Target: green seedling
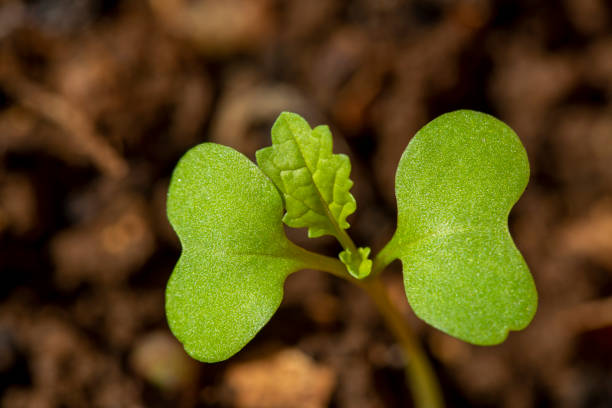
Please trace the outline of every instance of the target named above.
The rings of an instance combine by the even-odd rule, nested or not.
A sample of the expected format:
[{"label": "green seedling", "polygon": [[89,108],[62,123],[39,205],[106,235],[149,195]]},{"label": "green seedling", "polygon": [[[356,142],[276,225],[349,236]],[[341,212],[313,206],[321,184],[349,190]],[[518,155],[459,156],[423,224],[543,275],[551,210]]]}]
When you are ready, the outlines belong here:
[{"label": "green seedling", "polygon": [[[350,179],[351,165],[348,156],[332,153],[332,136],[327,126],[312,127],[296,113],[282,113],[272,127],[272,146],[257,151],[257,165],[234,149],[213,143],[200,144],[187,152],[174,170],[167,200],[168,216],[181,241],[183,252],[169,280],[166,292],[166,312],[170,328],[191,356],[205,363],[226,360],[244,347],[270,319],[282,301],[284,280],[300,269],[319,269],[345,279],[363,288],[372,298],[405,352],[409,381],[418,407],[442,406],[439,388],[429,362],[399,312],[393,307],[380,280],[380,273],[394,260],[401,259],[406,296],[416,315],[440,330],[474,345],[493,345],[504,341],[510,330],[521,330],[531,321],[537,307],[537,294],[530,272],[512,240],[507,223],[509,212],[524,190],[529,178],[528,158],[519,139],[507,125],[487,114],[465,110],[444,114],[423,127],[409,143],[400,160],[396,176],[398,212],[397,229],[390,242],[371,260],[369,247],[358,248],[347,233],[347,217],[356,210],[356,202],[350,191],[353,183]],[[309,238],[331,235],[338,240],[344,249],[335,259],[299,247],[286,238],[282,222],[291,227],[308,229]]]}]

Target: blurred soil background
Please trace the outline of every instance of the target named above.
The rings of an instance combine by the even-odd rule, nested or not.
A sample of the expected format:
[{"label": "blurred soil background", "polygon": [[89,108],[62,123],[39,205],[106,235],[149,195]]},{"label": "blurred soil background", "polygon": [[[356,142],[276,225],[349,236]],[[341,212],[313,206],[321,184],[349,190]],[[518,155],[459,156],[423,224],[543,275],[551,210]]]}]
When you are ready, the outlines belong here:
[{"label": "blurred soil background", "polygon": [[[527,148],[532,168],[531,184],[511,215],[511,229],[535,277],[541,299],[535,322],[497,347],[475,347],[453,339],[417,320],[406,303],[398,263],[384,275],[390,292],[432,357],[450,407],[611,407],[612,398],[612,5],[604,0],[531,1],[527,0],[309,0],[0,0],[0,402],[6,408],[87,407],[410,407],[399,351],[373,306],[359,290],[314,270],[290,276],[282,308],[247,348],[231,360],[211,366],[190,361],[168,330],[164,315],[164,287],[181,250],[164,214],[169,175],[180,156],[191,147],[206,140],[231,145],[253,159],[255,150],[269,143],[269,127],[281,110],[297,111],[314,124],[329,123],[336,138],[336,150],[351,154],[358,207],[350,229],[357,243],[379,249],[391,235],[395,224],[394,172],[401,153],[416,130],[441,113],[465,107],[492,113],[514,128]],[[290,237],[302,245],[331,254],[338,253],[336,243],[327,239],[307,240],[303,231],[292,231]]]}]

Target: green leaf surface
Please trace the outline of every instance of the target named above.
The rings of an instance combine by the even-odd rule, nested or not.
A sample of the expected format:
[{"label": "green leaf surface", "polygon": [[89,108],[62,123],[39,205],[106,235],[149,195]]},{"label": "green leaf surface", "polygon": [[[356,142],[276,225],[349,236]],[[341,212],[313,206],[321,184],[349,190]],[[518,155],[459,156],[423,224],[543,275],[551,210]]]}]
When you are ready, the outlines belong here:
[{"label": "green leaf surface", "polygon": [[531,321],[537,306],[537,294],[533,280],[521,255],[514,245],[507,226],[508,213],[524,190],[529,179],[529,168],[526,153],[518,137],[507,125],[491,116],[478,112],[463,110],[444,114],[423,127],[410,142],[401,158],[396,176],[396,193],[398,204],[398,230],[385,251],[388,258],[400,258],[403,265],[405,289],[409,302],[418,316],[440,330],[474,344],[487,345],[501,343],[509,331],[522,329]]},{"label": "green leaf surface", "polygon": [[339,258],[346,267],[348,272],[356,279],[363,279],[370,275],[372,268],[372,261],[369,257],[372,249],[368,247],[363,248],[358,248],[356,253],[347,248],[339,254]]},{"label": "green leaf surface", "polygon": [[295,253],[296,248],[285,236],[281,220],[283,205],[281,197],[273,184],[255,164],[238,152],[228,147],[210,143],[195,146],[185,154],[174,171],[169,189],[167,204],[168,217],[180,239],[183,251],[167,285],[166,296],[166,310],[169,326],[191,356],[201,361],[212,362],[224,360],[236,353],[266,324],[278,307],[282,299],[284,279],[291,273],[303,267]]},{"label": "green leaf surface", "polygon": [[318,126],[312,129],[302,117],[294,113],[282,112],[272,127],[272,146],[257,151],[257,162],[260,167],[274,182],[283,195],[287,211],[282,220],[290,227],[299,228],[307,227],[309,237],[318,237],[324,235],[332,235],[340,239],[341,231],[349,227],[346,217],[356,210],[356,201],[349,191],[354,183],[349,178],[351,167],[349,159],[346,155],[332,153],[332,136],[328,126]]}]

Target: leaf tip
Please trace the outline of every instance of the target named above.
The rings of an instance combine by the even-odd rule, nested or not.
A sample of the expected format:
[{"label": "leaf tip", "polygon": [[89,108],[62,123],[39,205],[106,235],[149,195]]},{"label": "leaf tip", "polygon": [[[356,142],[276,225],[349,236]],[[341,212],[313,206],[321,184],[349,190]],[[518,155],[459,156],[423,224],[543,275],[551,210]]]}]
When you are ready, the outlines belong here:
[{"label": "leaf tip", "polygon": [[283,125],[287,125],[298,124],[301,126],[307,125],[310,130],[310,127],[307,121],[300,115],[296,113],[287,111],[282,111],[277,118],[274,123],[272,127],[272,132],[274,132],[276,128]]}]

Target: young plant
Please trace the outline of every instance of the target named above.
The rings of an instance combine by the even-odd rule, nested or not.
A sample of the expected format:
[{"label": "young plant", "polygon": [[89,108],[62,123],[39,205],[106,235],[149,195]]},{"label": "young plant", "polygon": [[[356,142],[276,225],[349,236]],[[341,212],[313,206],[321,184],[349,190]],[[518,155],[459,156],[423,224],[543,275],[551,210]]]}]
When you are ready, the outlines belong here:
[{"label": "young plant", "polygon": [[[257,165],[236,150],[208,142],[190,149],[178,163],[170,183],[167,205],[168,216],[182,243],[183,252],[170,278],[166,292],[166,312],[170,328],[192,357],[205,363],[226,360],[243,348],[270,319],[282,301],[283,284],[288,275],[302,269],[317,269],[345,279],[363,288],[372,298],[405,352],[408,380],[418,407],[443,406],[440,390],[427,357],[390,300],[378,276],[394,259],[401,259],[406,296],[417,316],[442,331],[474,345],[493,345],[504,341],[510,330],[521,330],[530,322],[536,310],[537,294],[531,275],[508,230],[507,215],[527,185],[529,169],[526,153],[518,137],[507,125],[489,115],[465,109],[441,115],[421,129],[409,143],[400,160],[396,176],[398,215],[397,229],[390,242],[371,260],[369,248],[357,248],[347,233],[347,219],[357,208],[350,190],[353,184],[349,177],[351,166],[348,156],[332,153],[332,136],[327,125],[313,128],[298,114],[283,112],[272,127],[272,146],[257,151]],[[286,239],[282,222],[293,228],[308,228],[309,237],[334,236],[344,248],[338,259],[311,252]]]}]

